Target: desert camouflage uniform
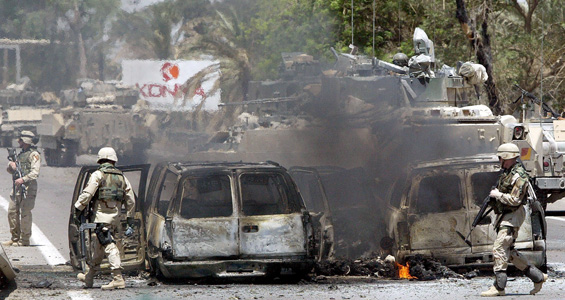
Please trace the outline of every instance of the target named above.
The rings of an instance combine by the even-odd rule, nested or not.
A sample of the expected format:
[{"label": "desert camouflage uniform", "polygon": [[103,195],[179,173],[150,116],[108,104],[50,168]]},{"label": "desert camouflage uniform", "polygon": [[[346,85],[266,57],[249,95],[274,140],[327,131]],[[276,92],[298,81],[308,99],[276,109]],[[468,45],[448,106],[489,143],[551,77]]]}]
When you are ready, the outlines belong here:
[{"label": "desert camouflage uniform", "polygon": [[[126,177],[110,163],[102,163],[98,170],[92,173],[86,186],[75,204],[75,208],[82,210],[87,206],[91,199],[95,199],[94,205],[95,223],[102,224],[104,229],[114,233],[119,223],[119,214],[122,203],[125,203],[127,211],[127,217],[134,218],[135,208],[135,203],[134,194],[130,184]],[[91,239],[93,242],[93,255],[92,260],[88,265],[94,270],[98,270],[105,254],[107,256],[111,270],[122,270],[119,250],[115,242],[111,242],[103,246],[94,233]]]},{"label": "desert camouflage uniform", "polygon": [[525,219],[526,213],[523,203],[526,194],[528,182],[528,175],[520,163],[516,163],[510,170],[506,170],[501,174],[497,186],[502,195],[497,201],[501,204],[498,209],[503,210],[497,216],[497,230],[498,234],[493,246],[494,264],[494,271],[506,271],[509,261],[513,263],[518,269],[523,270],[527,267],[527,261],[513,247],[518,234],[519,229]]},{"label": "desert camouflage uniform", "polygon": [[524,206],[529,182],[529,178],[521,163],[515,163],[511,169],[505,170],[500,176],[497,185],[498,190],[501,194],[496,199],[496,204],[494,210],[497,214],[496,227],[497,233],[497,237],[493,245],[494,266],[495,280],[494,287],[500,291],[504,290],[506,283],[508,262],[510,262],[517,268],[522,271],[536,284],[545,281],[543,273],[534,266],[529,264],[528,262],[514,247],[518,232],[526,216],[526,211]]},{"label": "desert camouflage uniform", "polygon": [[[15,196],[13,189],[11,190],[8,212],[8,218],[12,242],[20,242],[24,245],[29,245],[31,236],[32,220],[32,215],[31,211],[34,207],[37,193],[37,179],[39,175],[41,158],[39,153],[34,146],[22,151],[18,154],[18,160],[24,175],[22,178],[24,182],[26,195],[24,199],[21,198],[21,188],[17,185]],[[15,200],[20,200],[20,227],[17,222],[18,214]],[[10,174],[16,172],[8,165],[7,170]]]}]

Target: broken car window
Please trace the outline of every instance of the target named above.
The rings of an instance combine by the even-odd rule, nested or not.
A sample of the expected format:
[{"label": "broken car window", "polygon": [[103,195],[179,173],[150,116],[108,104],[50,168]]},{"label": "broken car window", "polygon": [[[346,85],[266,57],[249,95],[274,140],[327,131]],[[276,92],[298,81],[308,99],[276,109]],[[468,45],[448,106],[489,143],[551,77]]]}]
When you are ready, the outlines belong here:
[{"label": "broken car window", "polygon": [[292,174],[299,188],[307,209],[312,212],[321,212],[325,211],[323,200],[323,195],[322,188],[315,174],[310,172],[296,172]]},{"label": "broken car window", "polygon": [[175,186],[177,179],[177,175],[170,171],[166,172],[161,188],[158,205],[158,213],[163,216],[166,216],[168,207],[174,192]]},{"label": "broken car window", "polygon": [[438,176],[425,177],[420,181],[416,206],[416,211],[420,213],[443,212],[462,209],[463,204],[460,187],[460,180],[458,176],[454,175],[436,175]]},{"label": "broken car window", "polygon": [[212,175],[210,176],[185,178],[182,184],[183,185],[180,215],[184,218],[198,218],[221,217],[231,216],[233,212],[230,181],[229,175]]},{"label": "broken car window", "polygon": [[390,201],[390,205],[396,208],[400,208],[401,204],[402,195],[406,188],[409,183],[409,181],[405,178],[400,179],[402,180],[398,180],[393,184],[392,191],[393,191],[391,195]]},{"label": "broken car window", "polygon": [[496,183],[498,179],[498,172],[482,172],[476,173],[471,175],[471,185],[473,188],[472,196],[473,194],[473,203],[479,207],[482,205],[483,201],[489,194],[492,188]]},{"label": "broken car window", "polygon": [[240,180],[241,184],[242,202],[243,213],[248,216],[259,215],[281,214],[295,212],[292,208],[298,207],[289,201],[294,201],[294,195],[289,195],[286,182],[281,174],[242,174]]}]

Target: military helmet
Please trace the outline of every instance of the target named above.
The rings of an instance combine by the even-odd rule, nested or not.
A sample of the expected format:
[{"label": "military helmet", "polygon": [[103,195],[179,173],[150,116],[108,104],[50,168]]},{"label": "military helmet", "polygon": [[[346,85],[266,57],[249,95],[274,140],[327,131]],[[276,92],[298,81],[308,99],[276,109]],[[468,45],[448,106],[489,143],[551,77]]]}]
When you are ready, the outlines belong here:
[{"label": "military helmet", "polygon": [[33,132],[25,130],[20,133],[19,139],[21,139],[24,143],[29,144],[34,144],[34,140],[35,136]]},{"label": "military helmet", "polygon": [[118,160],[117,155],[115,151],[112,147],[104,147],[100,149],[98,153],[98,158],[97,163],[98,163],[102,162],[100,161],[105,159],[110,161],[117,162]]},{"label": "military helmet", "polygon": [[396,53],[393,57],[393,62],[395,65],[402,66],[408,66],[408,62],[409,60],[407,55],[403,53]]},{"label": "military helmet", "polygon": [[501,145],[500,145],[497,150],[497,156],[505,160],[511,159],[520,156],[520,151],[517,145],[516,145],[512,143],[505,143]]}]

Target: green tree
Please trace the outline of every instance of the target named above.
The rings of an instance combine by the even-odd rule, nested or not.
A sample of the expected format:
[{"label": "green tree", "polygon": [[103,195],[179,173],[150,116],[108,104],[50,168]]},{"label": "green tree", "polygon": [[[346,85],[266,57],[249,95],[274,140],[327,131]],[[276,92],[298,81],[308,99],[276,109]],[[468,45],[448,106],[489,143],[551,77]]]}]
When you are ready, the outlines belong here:
[{"label": "green tree", "polygon": [[57,14],[57,21],[61,21],[70,28],[72,35],[71,39],[76,46],[76,50],[78,54],[78,77],[83,78],[88,78],[88,68],[87,48],[91,48],[86,45],[93,46],[102,40],[106,25],[106,21],[111,19],[113,15],[112,13],[116,11],[119,6],[119,0],[48,0],[47,2],[50,7],[54,8]]},{"label": "green tree", "polygon": [[107,29],[108,21],[119,6],[119,0],[48,0],[44,1],[22,0],[8,0],[0,2],[0,11],[3,21],[0,25],[0,34],[4,37],[15,39],[47,39],[51,40],[51,45],[44,47],[28,47],[22,52],[23,74],[30,76],[35,85],[43,88],[58,89],[64,86],[76,84],[74,79],[78,77],[87,77],[97,72],[89,73],[88,67],[92,65],[89,61],[89,56],[98,56],[105,51],[103,47],[96,47],[102,44],[104,34]]}]

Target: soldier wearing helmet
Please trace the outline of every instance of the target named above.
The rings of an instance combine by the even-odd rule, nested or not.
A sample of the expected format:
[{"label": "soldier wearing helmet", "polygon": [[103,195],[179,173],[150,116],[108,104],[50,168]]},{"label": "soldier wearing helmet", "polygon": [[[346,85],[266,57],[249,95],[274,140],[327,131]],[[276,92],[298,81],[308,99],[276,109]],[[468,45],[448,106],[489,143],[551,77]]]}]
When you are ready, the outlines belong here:
[{"label": "soldier wearing helmet", "polygon": [[120,223],[120,212],[123,203],[126,207],[128,227],[124,235],[129,236],[133,235],[133,219],[135,211],[135,202],[133,190],[128,180],[114,165],[118,160],[115,150],[109,146],[99,149],[98,158],[99,168],[91,174],[90,178],[74,206],[78,211],[82,211],[90,204],[96,225],[96,236],[91,238],[93,253],[91,261],[87,261],[89,268],[87,274],[79,273],[76,277],[85,283],[86,287],[92,287],[94,278],[106,253],[112,273],[112,280],[109,284],[100,286],[104,290],[125,288],[125,282],[122,276],[122,270],[119,250],[114,237]]},{"label": "soldier wearing helmet", "polygon": [[506,143],[499,146],[497,152],[501,164],[502,172],[498,179],[496,187],[490,193],[490,197],[495,201],[494,210],[497,216],[495,224],[495,228],[497,232],[497,236],[493,246],[495,282],[489,289],[480,295],[485,297],[496,296],[504,296],[507,277],[506,271],[509,262],[522,271],[534,282],[534,287],[529,294],[535,294],[541,290],[543,284],[547,279],[549,275],[543,273],[533,265],[528,262],[514,247],[518,232],[526,216],[526,210],[524,206],[526,202],[529,179],[528,175],[522,164],[517,160],[520,155],[519,148],[514,144],[510,143]]},{"label": "soldier wearing helmet", "polygon": [[[15,186],[10,195],[10,199],[8,211],[8,218],[11,235],[11,240],[1,243],[6,246],[29,246],[30,242],[32,223],[32,215],[31,210],[34,208],[37,191],[37,179],[39,175],[41,158],[39,153],[34,145],[35,143],[35,136],[33,132],[29,131],[22,131],[18,139],[19,146],[23,150],[16,156],[21,169],[21,177],[13,181]],[[17,169],[16,162],[10,161],[7,168],[8,173],[13,174]],[[18,201],[19,205],[15,202]]]},{"label": "soldier wearing helmet", "polygon": [[403,67],[407,67],[408,65],[409,60],[407,55],[399,52],[400,53],[396,53],[393,57],[393,63],[396,65]]}]

